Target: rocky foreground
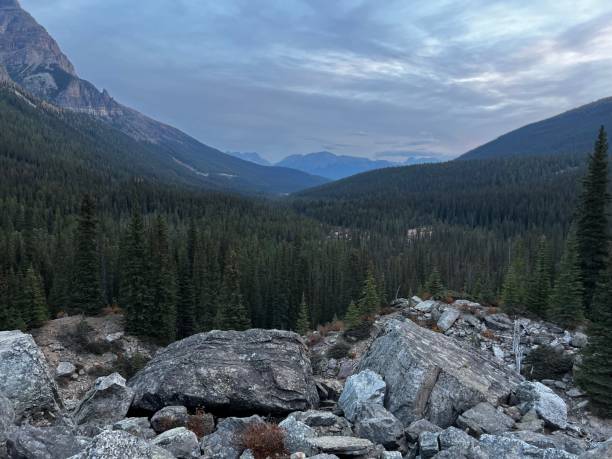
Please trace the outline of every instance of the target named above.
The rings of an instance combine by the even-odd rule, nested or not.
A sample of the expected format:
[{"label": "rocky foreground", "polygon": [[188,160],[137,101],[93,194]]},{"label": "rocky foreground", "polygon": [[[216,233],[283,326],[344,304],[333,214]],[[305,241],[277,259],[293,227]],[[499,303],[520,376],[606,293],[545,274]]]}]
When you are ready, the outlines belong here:
[{"label": "rocky foreground", "polygon": [[579,365],[578,351],[587,341],[581,332],[568,333],[551,325],[522,319],[517,322],[473,303],[459,301],[451,305],[416,299],[395,301],[394,309],[370,326],[343,333],[323,330],[303,338],[294,333],[274,330],[218,331],[196,335],[158,350],[122,333],[120,316],[82,320],[75,318],[59,319],[30,335],[16,331],[0,333],[0,458],[36,459],[153,458],[266,458],[265,447],[280,441],[277,457],[306,458],[503,458],[579,459],[612,457],[612,425],[589,414],[587,401],[573,383],[571,368],[558,378],[528,381],[515,370],[520,358],[546,344],[574,366]]}]

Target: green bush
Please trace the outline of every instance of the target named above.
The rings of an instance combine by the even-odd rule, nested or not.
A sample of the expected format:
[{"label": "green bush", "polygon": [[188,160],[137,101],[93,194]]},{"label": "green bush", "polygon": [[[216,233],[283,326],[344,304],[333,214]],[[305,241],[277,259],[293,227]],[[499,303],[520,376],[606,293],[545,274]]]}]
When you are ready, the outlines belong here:
[{"label": "green bush", "polygon": [[562,351],[559,351],[548,345],[541,345],[533,350],[525,357],[522,369],[522,374],[529,379],[535,380],[550,379],[558,379],[571,370],[573,365],[573,360],[570,356],[566,356]]},{"label": "green bush", "polygon": [[364,321],[350,328],[343,333],[344,337],[352,341],[359,341],[364,340],[370,337],[372,326],[372,321]]},{"label": "green bush", "polygon": [[348,354],[351,350],[351,346],[347,343],[343,341],[340,341],[335,344],[328,350],[326,354],[328,358],[341,359],[348,356]]}]

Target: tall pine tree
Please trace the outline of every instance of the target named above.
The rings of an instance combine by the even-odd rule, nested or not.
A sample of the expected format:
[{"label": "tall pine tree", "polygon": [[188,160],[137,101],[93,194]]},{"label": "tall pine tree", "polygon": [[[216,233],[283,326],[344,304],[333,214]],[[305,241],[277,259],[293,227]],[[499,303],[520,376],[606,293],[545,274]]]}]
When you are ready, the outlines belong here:
[{"label": "tall pine tree", "polygon": [[583,182],[583,188],[578,209],[577,234],[578,248],[582,274],[582,280],[584,288],[584,305],[588,314],[591,309],[591,303],[600,275],[605,268],[608,246],[608,229],[607,206],[609,200],[608,187],[608,147],[607,136],[603,125],[599,132],[599,136],[596,142],[594,152],[590,157],[587,174]]},{"label": "tall pine tree", "polygon": [[550,248],[546,238],[542,237],[539,243],[538,251],[534,269],[530,277],[526,297],[526,306],[530,312],[538,316],[543,317],[546,312],[551,291],[552,263]]},{"label": "tall pine tree", "polygon": [[361,297],[359,301],[359,307],[361,315],[366,317],[370,317],[378,313],[380,308],[380,297],[377,288],[376,280],[372,269],[369,269],[366,279],[363,286]]},{"label": "tall pine tree", "polygon": [[249,329],[251,326],[251,319],[247,310],[244,304],[240,288],[240,275],[237,260],[237,256],[236,252],[232,250],[229,254],[224,271],[217,314],[217,327],[223,330],[235,330],[240,331]]},{"label": "tall pine tree", "polygon": [[309,309],[306,301],[305,294],[302,294],[302,299],[300,303],[299,309],[299,313],[296,325],[296,332],[303,336],[311,329],[310,322],[310,318]]},{"label": "tall pine tree", "polygon": [[583,361],[578,378],[579,385],[584,389],[591,401],[593,407],[605,417],[612,417],[612,305],[611,301],[612,295],[612,264],[610,264],[602,277],[592,303],[592,313],[593,319],[590,323],[588,330],[589,342],[583,353]]},{"label": "tall pine tree", "polygon": [[74,265],[74,279],[72,301],[72,307],[75,312],[90,315],[98,314],[103,306],[100,278],[100,265],[97,244],[97,224],[94,201],[90,195],[86,194],[82,200],[76,236],[76,247]]},{"label": "tall pine tree", "polygon": [[583,289],[576,237],[575,232],[571,231],[567,239],[558,274],[553,291],[550,297],[548,308],[548,318],[552,321],[564,327],[574,326],[584,318],[583,307]]},{"label": "tall pine tree", "polygon": [[524,247],[521,241],[515,244],[510,264],[503,282],[501,303],[505,311],[510,314],[516,314],[523,313],[525,308],[525,301],[526,291],[525,287],[526,281],[526,268]]}]

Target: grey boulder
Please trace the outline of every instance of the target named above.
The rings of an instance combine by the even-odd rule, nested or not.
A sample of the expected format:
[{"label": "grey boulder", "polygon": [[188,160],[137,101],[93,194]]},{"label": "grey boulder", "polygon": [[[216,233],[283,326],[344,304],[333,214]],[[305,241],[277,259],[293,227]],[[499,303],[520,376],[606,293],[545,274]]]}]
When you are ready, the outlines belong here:
[{"label": "grey boulder", "polygon": [[439,451],[438,433],[434,432],[422,432],[419,436],[418,442],[419,446],[419,450],[421,458],[426,459],[431,458],[436,455]]},{"label": "grey boulder", "polygon": [[565,429],[567,425],[567,406],[561,397],[554,393],[554,391],[540,382],[524,382],[516,389],[516,396],[524,412],[533,408],[541,418],[550,426],[554,428]]},{"label": "grey boulder", "polygon": [[384,401],[386,384],[380,375],[368,369],[367,369],[348,378],[338,402],[338,406],[342,409],[346,418],[352,422],[355,420],[356,412],[360,405],[368,403],[383,405]]},{"label": "grey boulder", "polygon": [[444,430],[438,434],[438,440],[440,445],[440,449],[443,450],[453,448],[460,448],[467,451],[469,448],[473,447],[478,443],[477,440],[472,437],[462,430],[452,426]]},{"label": "grey boulder", "polygon": [[148,418],[144,417],[130,417],[132,418],[127,418],[115,423],[113,426],[113,430],[120,430],[145,440],[151,440],[156,436],[156,432],[152,429]]},{"label": "grey boulder", "polygon": [[350,423],[344,418],[327,411],[309,410],[304,412],[295,412],[290,414],[289,417],[304,423],[315,431],[318,436],[332,436],[336,435],[341,436],[352,436],[353,432]]},{"label": "grey boulder", "polygon": [[485,434],[480,439],[479,448],[480,452],[486,454],[486,457],[497,459],[521,459],[525,458],[544,459],[576,459],[575,455],[568,453],[564,451],[550,448],[542,449],[536,447],[517,439],[499,436]]},{"label": "grey boulder", "polygon": [[443,430],[438,426],[425,419],[421,419],[411,423],[406,429],[405,433],[408,439],[412,442],[417,442],[419,437],[422,432],[439,432]]},{"label": "grey boulder", "polygon": [[152,440],[152,444],[160,447],[170,452],[175,457],[179,459],[185,459],[198,458],[200,455],[200,449],[197,437],[194,433],[183,427],[178,427],[164,432]]},{"label": "grey boulder", "polygon": [[183,427],[187,426],[189,415],[187,409],[183,406],[169,406],[161,409],[154,414],[151,419],[151,425],[155,432],[160,433],[179,427]]},{"label": "grey boulder", "polygon": [[302,452],[309,456],[315,455],[317,451],[308,441],[308,439],[316,437],[317,435],[316,431],[309,426],[293,417],[289,416],[278,425],[285,431],[285,436],[284,441],[285,447],[289,453],[295,453]]},{"label": "grey boulder", "polygon": [[104,431],[95,437],[87,447],[83,451],[76,455],[71,457],[71,459],[170,459],[175,459],[172,454],[160,447],[153,445],[149,442],[119,430]]},{"label": "grey boulder", "polygon": [[9,435],[7,442],[7,451],[11,459],[64,459],[77,454],[83,450],[89,443],[90,439],[75,435],[73,431],[66,427],[34,427],[27,424],[17,429],[14,429]]},{"label": "grey boulder", "polygon": [[92,388],[87,393],[76,409],[73,415],[75,422],[79,425],[86,424],[98,426],[104,426],[115,423],[125,417],[131,405],[134,393],[133,390],[126,386],[126,382],[124,378],[116,372],[108,376],[98,378]]},{"label": "grey boulder", "polygon": [[387,448],[392,448],[396,447],[403,436],[403,426],[400,421],[380,404],[372,403],[360,404],[355,414],[354,432],[357,436],[368,439],[374,443],[382,445]]},{"label": "grey boulder", "polygon": [[0,394],[0,444],[6,440],[6,432],[14,425],[15,419],[15,415],[13,407],[11,402],[7,398]]},{"label": "grey boulder", "polygon": [[65,378],[69,377],[76,372],[76,368],[75,365],[69,362],[59,362],[58,366],[56,368],[56,376],[59,378]]},{"label": "grey boulder", "polygon": [[329,436],[325,437],[320,437],[309,439],[310,444],[321,453],[334,454],[341,456],[362,456],[367,455],[370,450],[374,445],[369,440],[352,437],[334,436]]},{"label": "grey boulder", "polygon": [[39,412],[57,412],[61,406],[56,385],[48,367],[45,357],[34,341],[31,335],[16,331],[2,331],[0,335],[0,392],[11,401],[17,420]]},{"label": "grey boulder", "polygon": [[227,418],[219,422],[215,432],[203,438],[200,444],[203,459],[239,459],[245,448],[241,445],[240,438],[242,434],[250,425],[255,424],[264,423],[263,419],[258,416],[252,416],[247,418]]},{"label": "grey boulder", "polygon": [[382,329],[362,359],[359,367],[360,371],[369,369],[381,375],[388,387],[384,406],[407,426],[415,420],[425,418],[442,428],[452,425],[460,414],[483,401],[496,405],[507,400],[510,394],[524,378],[484,353],[466,347],[452,338],[421,327],[410,321],[391,320]]},{"label": "grey boulder", "polygon": [[319,399],[306,346],[302,339],[294,332],[252,329],[244,332],[220,331],[198,334],[172,344],[158,352],[146,366],[130,380],[129,385],[135,392],[133,408],[152,413],[167,405],[182,405],[192,409],[204,406],[210,410],[272,414],[289,413],[293,411],[310,409],[318,405]]},{"label": "grey boulder", "polygon": [[511,430],[515,423],[513,419],[498,410],[492,405],[486,402],[482,402],[460,415],[456,421],[458,426],[464,429],[468,429],[473,434],[479,436],[485,433],[492,434],[497,434]]},{"label": "grey boulder", "polygon": [[437,323],[438,328],[444,332],[445,332],[451,328],[460,315],[460,311],[454,308],[448,307],[442,314]]}]

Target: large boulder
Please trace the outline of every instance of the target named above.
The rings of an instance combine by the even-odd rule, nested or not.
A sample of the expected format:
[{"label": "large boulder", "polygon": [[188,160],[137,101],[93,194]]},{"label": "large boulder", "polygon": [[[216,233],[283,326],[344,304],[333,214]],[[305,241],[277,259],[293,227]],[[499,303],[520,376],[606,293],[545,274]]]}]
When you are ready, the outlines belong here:
[{"label": "large boulder", "polygon": [[577,456],[561,450],[549,448],[541,449],[524,442],[518,439],[485,434],[480,438],[480,442],[478,446],[479,451],[484,454],[486,458],[505,459],[520,459],[524,458],[545,459],[576,459]]},{"label": "large boulder", "polygon": [[80,453],[71,457],[70,459],[171,459],[175,459],[173,455],[164,449],[154,445],[140,438],[138,438],[126,432],[117,430],[108,431],[104,431],[95,437],[89,445]]},{"label": "large boulder", "polygon": [[187,410],[184,406],[169,406],[163,408],[154,414],[151,419],[151,427],[158,433],[162,433],[168,430],[178,427],[186,427],[189,419],[189,414]]},{"label": "large boulder", "polygon": [[14,429],[10,434],[7,441],[7,450],[10,458],[15,459],[64,459],[77,454],[83,450],[89,443],[90,439],[78,436],[69,428],[60,426],[56,427],[35,427],[27,424],[17,429]]},{"label": "large boulder", "polygon": [[285,447],[289,453],[296,453],[301,452],[311,456],[316,454],[318,451],[309,444],[308,439],[318,436],[315,430],[303,422],[298,420],[293,416],[289,416],[278,425],[285,431],[284,443]]},{"label": "large boulder", "polygon": [[112,427],[113,430],[120,430],[145,440],[151,440],[156,436],[156,432],[152,429],[148,418],[144,417],[132,417],[121,420],[115,423]]},{"label": "large boulder", "polygon": [[376,444],[380,444],[387,448],[393,448],[397,447],[398,443],[404,435],[402,423],[380,404],[372,403],[366,403],[359,406],[355,414],[355,419],[354,430],[356,435],[361,438],[365,438]]},{"label": "large boulder", "polygon": [[295,412],[290,414],[288,418],[293,418],[303,423],[314,430],[318,436],[332,436],[336,435],[341,436],[352,436],[353,432],[350,423],[344,418],[327,411],[308,410],[304,412]]},{"label": "large boulder", "polygon": [[203,459],[239,459],[245,448],[241,445],[240,438],[242,434],[250,425],[264,423],[263,419],[256,415],[246,418],[227,418],[219,422],[215,432],[203,438],[200,445]]},{"label": "large boulder", "polygon": [[534,409],[541,418],[551,427],[556,428],[565,429],[567,425],[567,406],[561,397],[554,393],[554,391],[540,382],[524,382],[516,389],[516,396],[521,405],[523,411]]},{"label": "large boulder", "polygon": [[108,376],[98,378],[93,386],[83,398],[73,414],[73,418],[77,424],[88,424],[103,427],[110,424],[111,425],[125,417],[131,405],[133,397],[133,390],[126,386],[126,382],[124,378],[116,372]]},{"label": "large boulder", "polygon": [[252,329],[244,332],[220,331],[198,334],[177,342],[158,352],[145,368],[129,381],[129,386],[135,390],[133,408],[152,413],[167,405],[182,405],[192,409],[204,406],[207,410],[244,413],[280,414],[317,407],[319,399],[306,346],[297,334],[285,331]]},{"label": "large boulder", "polygon": [[462,428],[468,430],[473,434],[478,436],[485,433],[492,434],[497,434],[511,430],[515,423],[514,420],[502,412],[499,411],[488,402],[482,402],[460,415],[457,420],[457,425]]},{"label": "large boulder", "polygon": [[31,335],[16,331],[2,331],[0,335],[0,392],[11,401],[17,420],[41,412],[48,412],[53,413],[59,411],[60,403],[57,388],[44,356],[34,341]]},{"label": "large boulder", "polygon": [[367,456],[368,453],[374,445],[369,440],[352,437],[334,436],[330,436],[326,437],[318,437],[309,439],[308,441],[312,447],[321,452],[321,453],[334,454],[344,457],[345,456]]},{"label": "large boulder", "polygon": [[406,425],[424,417],[440,427],[448,427],[454,423],[459,414],[483,401],[496,405],[505,400],[524,378],[484,353],[469,348],[451,338],[419,326],[413,322],[394,319],[383,326],[378,336],[373,342],[360,363],[359,370],[369,369],[381,375],[388,386],[384,406]]},{"label": "large boulder", "polygon": [[356,416],[356,412],[360,405],[367,403],[383,405],[385,394],[386,384],[380,375],[370,370],[365,370],[348,378],[343,391],[338,401],[338,405],[343,411],[345,416],[349,421],[353,422]]}]

